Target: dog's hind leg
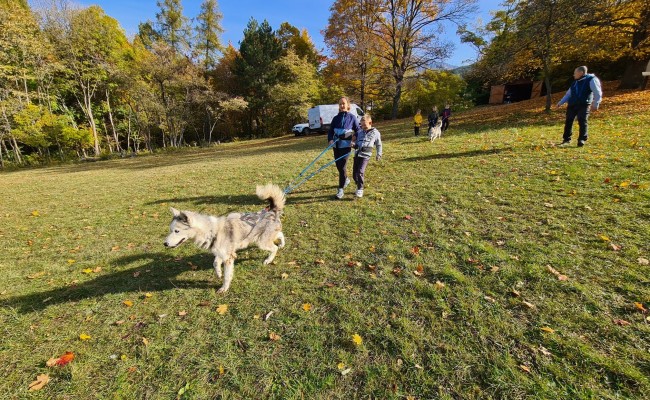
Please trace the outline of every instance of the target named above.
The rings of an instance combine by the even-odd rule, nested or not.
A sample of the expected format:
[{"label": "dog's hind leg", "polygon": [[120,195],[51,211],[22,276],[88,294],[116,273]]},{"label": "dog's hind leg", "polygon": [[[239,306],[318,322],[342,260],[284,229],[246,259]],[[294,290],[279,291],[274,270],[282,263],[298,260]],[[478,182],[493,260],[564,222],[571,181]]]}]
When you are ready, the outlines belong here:
[{"label": "dog's hind leg", "polygon": [[279,240],[280,240],[279,248],[283,248],[285,245],[285,238],[282,232],[281,231],[276,235],[276,239]]},{"label": "dog's hind leg", "polygon": [[222,267],[223,259],[219,256],[215,256],[215,258],[213,264],[216,274],[216,275],[220,280],[222,277]]},{"label": "dog's hind leg", "polygon": [[224,293],[228,290],[232,280],[234,273],[234,258],[231,257],[225,260],[224,273],[224,280],[221,288],[216,292],[220,293]]}]

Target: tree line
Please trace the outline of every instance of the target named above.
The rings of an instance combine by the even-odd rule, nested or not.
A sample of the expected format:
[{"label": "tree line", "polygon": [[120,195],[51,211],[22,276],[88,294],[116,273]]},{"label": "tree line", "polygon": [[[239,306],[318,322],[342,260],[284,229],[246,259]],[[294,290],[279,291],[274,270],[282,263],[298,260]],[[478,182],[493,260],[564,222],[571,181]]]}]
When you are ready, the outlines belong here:
[{"label": "tree line", "polygon": [[[129,39],[118,22],[97,6],[82,8],[64,0],[42,0],[34,10],[25,0],[0,0],[0,166],[43,163],[58,159],[98,158],[191,145],[204,146],[222,141],[287,134],[294,123],[305,121],[308,109],[314,105],[335,103],[340,95],[346,95],[377,118],[395,118],[451,102],[456,110],[484,101],[491,85],[519,79],[544,80],[548,95],[557,87],[565,88],[571,69],[586,63],[600,71],[603,78],[636,77],[650,57],[650,8],[647,0],[618,0],[573,2],[566,0],[505,0],[485,25],[467,26],[476,11],[476,0],[334,0],[323,35],[328,52],[316,48],[308,32],[285,22],[275,29],[266,21],[250,20],[237,47],[221,42],[222,19],[217,0],[204,0],[195,19],[184,16],[181,0],[159,0],[155,18],[140,23],[137,34]],[[444,24],[456,24],[461,40],[476,47],[479,58],[462,77],[441,67],[453,49],[443,29]]]},{"label": "tree line", "polygon": [[574,68],[580,65],[587,65],[603,79],[621,79],[621,88],[636,88],[641,84],[643,71],[650,61],[650,0],[583,0],[578,2],[569,0],[504,0],[499,11],[493,12],[491,21],[482,26],[461,26],[458,31],[462,41],[473,44],[480,55],[466,77],[470,84],[480,85],[485,90],[492,84],[499,84],[523,79],[543,81],[546,95],[546,111],[551,109],[551,93],[560,89],[566,89]]}]

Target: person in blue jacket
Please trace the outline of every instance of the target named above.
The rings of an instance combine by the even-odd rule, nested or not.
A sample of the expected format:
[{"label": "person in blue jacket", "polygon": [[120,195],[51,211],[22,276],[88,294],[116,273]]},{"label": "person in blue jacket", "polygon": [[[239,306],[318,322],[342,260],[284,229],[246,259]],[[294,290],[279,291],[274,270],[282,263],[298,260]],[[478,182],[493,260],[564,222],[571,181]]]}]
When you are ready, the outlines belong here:
[{"label": "person in blue jacket", "polygon": [[350,108],[350,103],[347,97],[341,97],[338,102],[339,108],[339,112],[332,120],[328,134],[328,141],[330,145],[334,144],[333,150],[335,159],[340,159],[335,163],[339,173],[339,180],[338,189],[336,195],[336,199],[342,199],[344,195],[344,189],[349,185],[350,181],[348,177],[346,168],[348,157],[351,151],[352,143],[356,136],[361,130],[359,123],[355,115],[349,112]]},{"label": "person in blue jacket", "polygon": [[557,105],[558,108],[565,103],[568,103],[563,137],[563,141],[559,146],[569,146],[571,141],[573,123],[577,116],[579,128],[578,146],[583,147],[588,138],[588,118],[590,113],[590,109],[594,111],[598,110],[602,97],[601,83],[595,75],[591,74],[587,74],[587,66],[580,66],[574,70],[574,81],[569,89]]}]

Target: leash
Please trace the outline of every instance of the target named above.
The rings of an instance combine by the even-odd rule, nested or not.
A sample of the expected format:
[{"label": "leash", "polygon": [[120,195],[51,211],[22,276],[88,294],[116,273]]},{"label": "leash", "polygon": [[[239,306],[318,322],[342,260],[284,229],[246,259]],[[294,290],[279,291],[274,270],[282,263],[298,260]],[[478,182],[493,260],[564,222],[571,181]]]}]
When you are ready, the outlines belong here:
[{"label": "leash", "polygon": [[297,177],[293,179],[289,185],[284,189],[284,195],[288,194],[303,184],[317,174],[329,166],[342,159],[348,157],[351,152],[343,155],[339,157],[334,160],[327,163],[297,183],[292,183],[299,179],[312,167],[315,162],[319,159],[331,148],[337,143],[339,139],[337,138],[320,153],[307,167],[303,169]]}]

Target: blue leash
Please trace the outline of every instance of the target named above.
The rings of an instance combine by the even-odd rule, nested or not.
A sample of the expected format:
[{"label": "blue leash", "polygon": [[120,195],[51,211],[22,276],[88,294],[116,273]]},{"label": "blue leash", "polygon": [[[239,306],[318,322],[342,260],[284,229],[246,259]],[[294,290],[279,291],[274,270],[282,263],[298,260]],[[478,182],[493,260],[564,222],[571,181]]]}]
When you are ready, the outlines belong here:
[{"label": "blue leash", "polygon": [[[284,195],[289,193],[306,182],[318,173],[334,163],[344,158],[349,156],[350,152],[339,157],[334,160],[329,162],[297,183],[295,184],[289,184],[284,190]],[[304,175],[309,168],[331,148],[334,146],[339,139],[337,138],[334,142],[326,147],[307,167],[302,170],[298,176],[290,182],[294,182]]]}]

